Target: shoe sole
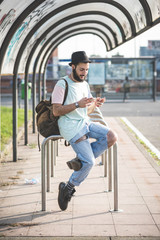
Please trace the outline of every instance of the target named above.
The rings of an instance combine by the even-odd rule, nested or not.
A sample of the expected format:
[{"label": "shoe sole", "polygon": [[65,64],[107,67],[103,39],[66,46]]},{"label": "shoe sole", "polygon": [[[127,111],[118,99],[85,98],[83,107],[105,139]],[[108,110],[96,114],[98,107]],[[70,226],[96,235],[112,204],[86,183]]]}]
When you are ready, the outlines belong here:
[{"label": "shoe sole", "polygon": [[70,161],[68,161],[67,164],[70,169],[72,169],[72,165]]},{"label": "shoe sole", "polygon": [[81,163],[81,167],[79,162],[79,164],[75,161],[76,162],[72,161],[68,161],[67,164],[69,168],[74,170],[75,171],[79,171],[81,169],[82,165]]},{"label": "shoe sole", "polygon": [[62,181],[59,185],[59,189],[58,187],[59,191],[58,196],[58,204],[61,210],[63,211],[67,209],[67,205],[65,208],[61,206],[60,201],[60,195],[61,187],[62,189],[65,185],[64,181],[63,183]]}]

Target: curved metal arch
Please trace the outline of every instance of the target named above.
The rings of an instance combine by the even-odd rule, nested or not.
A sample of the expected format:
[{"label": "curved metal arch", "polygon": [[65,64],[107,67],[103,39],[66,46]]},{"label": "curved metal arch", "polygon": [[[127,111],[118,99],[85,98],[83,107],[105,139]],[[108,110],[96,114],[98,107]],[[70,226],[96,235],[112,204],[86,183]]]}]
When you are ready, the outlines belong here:
[{"label": "curved metal arch", "polygon": [[[121,10],[128,20],[130,24],[132,33],[132,36],[135,36],[136,32],[136,29],[134,21],[132,17],[128,11],[127,11],[125,7],[123,7],[120,3],[110,0],[102,0],[98,1],[98,2],[102,2],[112,5],[118,9]],[[97,2],[96,0],[91,1],[93,2]],[[88,1],[89,3],[89,0]]]},{"label": "curved metal arch", "polygon": [[[68,34],[74,31],[83,30],[90,29],[88,30],[92,29],[90,30],[95,30],[102,33],[107,39],[109,43],[110,48],[112,49],[112,44],[108,36],[104,31],[99,29],[100,28],[92,27],[80,27],[82,28],[78,28],[70,30],[66,33],[64,35]],[[61,29],[56,32],[51,36],[47,40],[44,44],[45,46],[55,37],[62,32],[68,28],[66,27],[65,27]],[[108,48],[106,43],[103,38],[101,38],[105,44],[105,45],[108,51]],[[77,22],[76,24],[73,24],[73,26],[77,26]],[[81,24],[80,22],[78,25]],[[70,27],[72,25],[71,23]],[[98,35],[99,37],[101,36],[99,35]],[[61,36],[58,38],[59,39]],[[33,47],[34,49],[34,46]]]},{"label": "curved metal arch", "polygon": [[[64,36],[65,38],[63,40],[58,43],[58,45],[62,42],[66,40],[71,37],[78,35],[85,34],[89,34],[87,33],[91,34],[96,35],[101,38],[105,45],[106,45],[104,39],[97,33],[90,31],[89,32],[90,28],[87,28],[85,29],[89,31],[83,33],[84,28],[77,28],[79,29],[75,29],[68,31],[69,32],[63,34],[63,35],[59,37],[54,41],[53,41],[46,51],[47,52],[49,51],[52,46],[56,44],[57,47],[57,42],[63,38]],[[40,56],[38,55],[41,54],[45,48],[48,44],[48,43],[44,46],[43,46],[39,52],[40,53],[36,56]],[[75,32],[80,31],[82,30],[83,31],[79,33],[75,33]],[[67,36],[65,35],[70,34],[72,35]],[[93,29],[96,30],[98,29]]]},{"label": "curved metal arch", "polygon": [[[48,14],[34,26],[26,37],[22,45],[24,44],[25,46],[25,42],[28,42],[31,37],[38,28],[53,15],[57,13],[58,13],[58,9],[60,8],[62,11],[61,7],[62,8],[64,8],[64,6],[62,6],[54,10]],[[94,11],[90,11],[92,12],[84,12],[79,15],[79,16],[86,15],[89,13],[90,14],[99,14],[109,18],[113,20],[116,24],[120,30],[122,34],[122,38],[124,42],[125,40],[125,35],[122,27],[118,21],[117,20],[117,19],[110,15],[104,12]],[[89,3],[85,0],[86,2],[84,3]],[[83,2],[79,3],[79,4],[83,4],[81,3]],[[76,16],[78,16],[77,13]],[[71,4],[70,2],[69,4]],[[24,48],[23,46],[22,48]]]},{"label": "curved metal arch", "polygon": [[[99,28],[93,27],[81,27],[83,28],[79,28],[71,30],[64,34],[64,35],[69,34],[76,31],[81,31],[81,29],[83,34],[83,30],[95,30],[101,33],[106,37],[109,42],[109,45],[111,49],[109,50],[112,50],[112,45],[110,40],[106,34],[101,30],[97,29]],[[63,37],[63,35],[59,37],[56,41]],[[107,49],[108,52],[108,45],[107,47],[106,42],[105,45]],[[104,40],[101,36],[101,40],[102,38],[104,43],[105,41]]]},{"label": "curved metal arch", "polygon": [[[134,21],[131,16],[129,12],[120,4],[111,0],[82,0],[80,1],[68,3],[67,4],[60,7],[54,10],[49,13],[40,21],[39,21],[35,27],[38,25],[38,28],[42,25],[41,22],[41,21],[45,22],[49,19],[54,15],[66,9],[68,9],[72,7],[84,4],[90,3],[104,3],[112,5],[121,10],[128,20],[131,26],[132,34],[132,36],[134,36],[136,32],[136,30],[135,26]],[[118,26],[120,26],[120,28],[124,34],[124,31],[121,29],[123,29],[121,25],[116,18],[112,18],[114,17],[108,14],[107,18],[109,16],[111,17],[109,18],[116,20]],[[70,7],[65,8],[66,5]],[[40,26],[39,25],[40,23]]]},{"label": "curved metal arch", "polygon": [[[52,38],[53,38],[56,33],[56,35],[61,32],[62,32],[67,29],[71,27],[76,26],[82,24],[93,23],[98,24],[103,26],[108,30],[109,30],[114,40],[115,44],[116,47],[118,44],[115,32],[106,24],[100,21],[94,20],[87,20],[85,21],[80,21],[72,23],[60,29],[55,33],[54,34]],[[45,36],[55,28],[55,24],[54,24],[50,27],[44,32],[42,34],[38,39],[33,47],[34,48],[36,48],[38,44],[42,41]],[[109,37],[107,38],[111,45],[111,42],[109,38]],[[107,37],[107,34],[106,35]]]},{"label": "curved metal arch", "polygon": [[31,12],[36,8],[42,3],[46,1],[44,0],[38,0],[40,1],[35,1],[26,8],[18,17],[14,22],[10,28],[7,34],[2,43],[0,51],[0,72],[1,74],[1,69],[3,62],[4,56],[6,52],[8,46],[14,34],[18,28],[22,23],[23,21],[30,13]]},{"label": "curved metal arch", "polygon": [[[103,26],[112,31],[113,35],[115,33],[110,28],[109,26],[105,24],[100,22],[101,21],[92,20],[88,20],[86,21],[82,21],[74,23],[70,23],[72,24],[66,26],[62,28],[56,32],[51,36],[49,37],[42,47],[44,49],[48,43],[50,43],[51,40],[58,34],[62,32],[68,28],[79,25],[80,24],[94,23],[99,24]],[[53,31],[54,25],[53,27],[48,29],[38,38],[36,42],[33,46],[30,53],[27,61],[31,59],[33,55],[36,50],[36,49],[45,36],[49,33],[49,29],[51,32],[51,28]],[[115,44],[117,44],[117,40],[115,36],[113,36],[114,40],[115,40]],[[102,33],[106,36],[107,36],[103,31]],[[106,46],[107,49],[107,46],[105,42],[104,43]],[[102,40],[104,41],[103,38]],[[97,30],[99,30],[98,28]],[[27,66],[27,63],[26,64]]]},{"label": "curved metal arch", "polygon": [[[72,34],[68,36],[65,35],[67,34],[66,33],[60,37],[49,46],[44,55],[47,54],[47,53],[50,49],[52,46],[56,44],[56,45],[55,49],[57,46],[57,41],[58,41],[64,36],[66,36],[64,39],[58,43],[58,45],[62,42],[74,36],[84,34],[92,34],[98,36],[104,43],[105,45],[105,42],[103,38],[97,33],[94,33],[89,31],[82,33],[84,32],[79,33],[73,33],[75,32],[81,30],[79,29],[75,29],[73,30],[68,32],[68,34],[72,33],[74,34]],[[35,69],[37,65],[41,55],[50,40],[48,38],[48,42],[42,46],[42,47],[36,57],[36,60],[35,60],[33,72],[34,72]],[[33,55],[33,50],[31,56],[30,54],[30,59],[31,59]],[[83,28],[82,29],[83,31]]]},{"label": "curved metal arch", "polygon": [[[80,24],[87,23],[96,23],[106,27],[107,29],[110,28],[108,25],[104,24],[99,21],[89,20],[86,21],[82,21],[74,23],[71,24],[66,26],[67,27],[64,27],[56,32],[51,36],[50,36],[44,44],[41,49],[42,49],[43,52],[43,50],[47,45],[48,44],[49,44],[52,39],[60,33],[67,29],[69,27],[75,26],[76,24],[76,26]],[[47,29],[37,40],[35,44],[33,46],[31,50],[27,60],[26,64],[27,66],[29,61],[30,62],[32,57],[38,46],[43,39],[48,33],[50,29]],[[104,40],[101,38],[104,43],[106,46],[107,49],[107,46]],[[115,40],[115,44],[117,43],[116,38],[114,38]],[[99,34],[98,36],[100,37]]]},{"label": "curved metal arch", "polygon": [[[74,23],[71,24],[66,26],[67,27],[64,27],[56,32],[47,39],[47,40],[43,45],[40,51],[42,52],[46,46],[50,43],[53,38],[57,36],[57,34],[61,33],[62,32],[68,28],[69,27],[75,26],[76,24],[76,26],[80,24],[87,23],[97,23],[102,24],[100,23],[102,22],[95,21],[91,20],[93,21],[87,20],[89,21],[82,21]],[[44,36],[46,36],[47,33],[48,35],[48,30],[47,30],[41,35],[42,36],[38,38],[36,42],[33,46],[28,57],[26,64],[27,67],[28,63],[29,61],[30,63],[32,56],[33,58],[33,55],[41,41],[43,40]],[[106,42],[104,40],[99,34],[98,37],[100,37],[104,43],[107,49],[107,47]],[[101,32],[98,28],[87,27],[87,29],[95,29],[96,30]],[[86,29],[84,26],[83,28],[79,29],[80,28],[72,30],[73,31],[77,31],[82,29]],[[102,35],[103,34],[104,34],[106,38],[107,36],[102,30]],[[101,25],[105,26],[103,25],[107,26],[104,24]],[[66,36],[66,33],[65,34]]]},{"label": "curved metal arch", "polygon": [[[45,52],[43,56],[41,61],[40,68],[41,69],[43,62],[45,59],[45,57],[48,53],[50,50],[50,54],[48,58],[47,59],[49,60],[51,54],[58,46],[60,44],[64,41],[74,36],[85,34],[91,34],[96,35],[101,38],[101,36],[100,36],[96,33],[91,32],[87,31],[89,32],[79,33],[74,33],[64,38],[64,39],[57,43],[57,41],[53,42],[48,48]],[[54,46],[52,49],[53,44]],[[44,63],[47,64],[47,63],[48,62]],[[39,57],[40,59],[40,56]]]},{"label": "curved metal arch", "polygon": [[[42,58],[39,69],[39,75],[40,75],[43,62],[45,59],[45,57],[49,51],[50,51],[50,54],[56,49],[59,44],[68,39],[74,36],[85,34],[91,34],[96,35],[102,39],[103,40],[101,37],[102,36],[100,36],[96,33],[91,32],[87,31],[87,32],[78,33],[74,33],[69,36],[66,37],[58,43],[56,42],[58,41],[54,41],[48,48],[45,52]],[[41,53],[40,52],[38,56],[37,54],[38,58],[36,59],[38,59],[36,63],[38,63],[38,62],[40,58],[40,56],[42,52]],[[34,67],[36,68],[36,66],[34,63]],[[50,49],[52,48],[51,52],[50,50]],[[53,49],[52,47],[54,45]]]},{"label": "curved metal arch", "polygon": [[[23,51],[26,46],[28,42],[27,41],[25,45],[24,42],[26,41],[24,41],[20,49],[19,48],[19,52],[18,52],[14,67],[14,71],[12,72],[16,73],[18,69],[17,67],[18,67],[21,57],[23,53]],[[112,45],[110,40],[108,36],[107,37],[106,33],[101,30],[97,28],[91,27],[90,28],[88,27],[84,28],[80,28],[79,30],[90,29],[98,31],[102,33],[107,39],[109,43],[111,49],[112,49]],[[66,29],[66,27],[63,28],[59,30],[55,33],[52,36],[52,38]],[[39,38],[37,41],[37,44],[36,45],[40,43],[42,39],[43,38]],[[51,38],[50,36],[49,40],[45,41],[48,43],[48,41],[52,40],[51,39]],[[107,46],[105,42],[104,39],[101,38],[104,42],[107,48]],[[32,47],[35,48],[35,45]],[[79,29],[75,29],[76,31]],[[71,32],[73,31],[75,30],[71,30]],[[46,42],[44,45],[46,46]],[[99,36],[100,38],[100,35]],[[108,51],[108,48],[107,49]]]},{"label": "curved metal arch", "polygon": [[[135,25],[133,20],[131,16],[127,10],[120,4],[111,0],[80,0],[82,1],[77,1],[65,4],[50,12],[33,27],[34,31],[37,26],[37,29],[48,19],[53,15],[54,15],[57,13],[75,6],[77,6],[81,4],[93,3],[97,2],[99,3],[101,2],[113,5],[114,6],[121,10],[125,15],[130,23],[133,35],[135,31]],[[1,69],[1,68],[5,52],[6,52],[6,49],[11,39],[11,38],[17,29],[20,24],[26,18],[24,17],[28,15],[27,13],[27,9],[29,14],[35,7],[32,9],[31,10],[31,6],[37,3],[37,7],[38,6],[45,0],[39,0],[38,3],[35,0],[23,13],[25,14],[20,14],[20,16],[18,18],[20,22],[19,24],[16,20],[12,26],[13,27],[10,32],[9,30],[6,39],[6,36],[2,44],[2,56],[0,59],[0,71]],[[5,42],[5,46],[3,45]],[[8,41],[5,40],[8,39]]]},{"label": "curved metal arch", "polygon": [[152,24],[152,17],[151,10],[146,0],[139,0],[139,1],[141,4],[144,10],[145,14],[145,15],[147,26],[151,26]]},{"label": "curved metal arch", "polygon": [[[52,26],[55,27],[59,26],[62,23],[74,18],[80,17],[86,15],[84,16],[91,15],[98,15],[103,16],[112,20],[120,31],[120,32],[122,36],[122,38],[125,42],[125,34],[123,29],[121,25],[116,18],[115,18],[111,15],[107,13],[99,11],[84,11],[86,12],[81,12],[74,14],[68,16],[61,19],[52,25],[51,27],[52,29]],[[116,36],[116,33],[115,34]]]},{"label": "curved metal arch", "polygon": [[[36,23],[38,24],[34,26],[28,34],[22,44],[17,55],[14,67],[14,71],[13,69],[14,73],[16,70],[15,71],[15,66],[19,64],[24,49],[32,36],[38,28],[40,23]],[[122,27],[116,19],[110,15],[103,12],[95,11],[90,11],[92,12],[87,11],[87,12],[77,14],[79,15],[79,16],[91,14],[96,14],[111,18],[118,26],[121,30],[122,34],[122,38],[124,42],[125,41],[125,37],[124,32]],[[61,21],[57,21],[59,22],[54,25],[55,26]]]}]

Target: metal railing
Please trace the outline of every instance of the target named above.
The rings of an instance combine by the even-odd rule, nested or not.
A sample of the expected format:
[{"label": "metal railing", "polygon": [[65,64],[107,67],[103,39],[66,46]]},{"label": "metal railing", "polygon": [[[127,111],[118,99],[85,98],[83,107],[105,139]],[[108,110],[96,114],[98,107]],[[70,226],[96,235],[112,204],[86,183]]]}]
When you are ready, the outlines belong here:
[{"label": "metal railing", "polygon": [[[56,158],[58,154],[58,140],[56,139],[63,139],[63,137],[59,135],[53,135],[49,137],[44,139],[41,145],[41,175],[42,205],[42,211],[46,211],[46,192],[50,192],[50,177],[54,177],[56,161]],[[116,212],[120,211],[118,208],[118,161],[117,144],[116,142],[113,146],[102,154],[102,162],[104,166],[104,177],[108,177],[108,187],[107,192],[111,192],[112,190],[112,181],[114,176],[114,209],[109,211],[113,211]],[[113,171],[112,170],[112,162],[113,164]],[[113,177],[112,178],[112,171],[113,173]]]}]

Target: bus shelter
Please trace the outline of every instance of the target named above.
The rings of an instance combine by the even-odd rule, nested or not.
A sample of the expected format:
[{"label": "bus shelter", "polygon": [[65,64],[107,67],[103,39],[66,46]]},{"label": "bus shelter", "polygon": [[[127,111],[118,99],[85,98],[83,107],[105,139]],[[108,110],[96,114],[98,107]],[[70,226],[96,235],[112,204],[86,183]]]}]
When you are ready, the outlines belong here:
[{"label": "bus shelter", "polygon": [[[13,161],[17,161],[17,79],[19,74],[24,74],[24,89],[25,117],[25,140],[24,144],[28,144],[28,75],[32,73],[33,128],[33,132],[35,132],[35,119],[36,93],[36,87],[38,87],[38,100],[42,99],[41,92],[41,81],[45,83],[44,74],[49,57],[56,47],[65,40],[76,35],[89,33],[97,35],[105,44],[107,52],[132,39],[160,22],[160,0],[133,0],[129,1],[123,0],[83,0],[79,1],[71,0],[16,0],[12,1],[8,0],[0,0],[0,75],[10,74],[12,76],[13,86],[12,92],[13,100]],[[38,86],[36,86],[36,78],[38,78]]]}]

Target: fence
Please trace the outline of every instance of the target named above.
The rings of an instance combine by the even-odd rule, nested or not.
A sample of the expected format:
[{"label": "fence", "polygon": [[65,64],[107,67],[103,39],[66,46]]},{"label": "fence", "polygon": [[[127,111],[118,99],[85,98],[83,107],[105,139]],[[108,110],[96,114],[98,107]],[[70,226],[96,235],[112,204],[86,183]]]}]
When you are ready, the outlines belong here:
[{"label": "fence", "polygon": [[[51,185],[50,181],[50,177],[54,177],[55,168],[56,162],[56,158],[58,154],[58,140],[64,138],[59,135],[53,135],[46,138],[44,139],[41,145],[41,168],[42,166],[41,172],[42,202],[42,211],[46,211],[46,192],[50,192],[50,185]],[[114,177],[114,209],[109,211],[113,211],[116,212],[120,211],[118,207],[118,160],[117,143],[115,143],[113,147],[106,151],[102,154],[102,162],[104,166],[104,177],[108,177],[108,187],[107,192],[112,192],[112,185],[113,187],[112,181]],[[113,163],[113,172],[112,169],[112,161]]]}]

